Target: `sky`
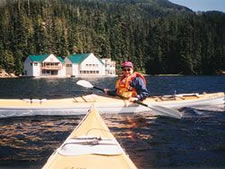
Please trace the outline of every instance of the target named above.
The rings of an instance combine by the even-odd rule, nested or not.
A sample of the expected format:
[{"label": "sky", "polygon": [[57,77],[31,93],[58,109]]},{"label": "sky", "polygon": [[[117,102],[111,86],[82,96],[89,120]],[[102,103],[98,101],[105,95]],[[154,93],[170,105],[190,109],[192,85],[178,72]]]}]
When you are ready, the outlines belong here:
[{"label": "sky", "polygon": [[169,1],[174,3],[177,4],[187,7],[194,11],[210,11],[215,10],[225,12],[225,0],[169,0]]}]

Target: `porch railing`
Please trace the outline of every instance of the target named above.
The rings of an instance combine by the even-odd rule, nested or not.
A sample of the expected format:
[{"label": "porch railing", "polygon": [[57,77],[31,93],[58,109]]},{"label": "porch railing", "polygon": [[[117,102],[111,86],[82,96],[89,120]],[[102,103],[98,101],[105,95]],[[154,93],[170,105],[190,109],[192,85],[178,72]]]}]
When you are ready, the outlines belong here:
[{"label": "porch railing", "polygon": [[60,70],[61,68],[61,66],[52,66],[48,65],[48,67],[46,64],[45,66],[41,66],[41,69],[44,70]]}]

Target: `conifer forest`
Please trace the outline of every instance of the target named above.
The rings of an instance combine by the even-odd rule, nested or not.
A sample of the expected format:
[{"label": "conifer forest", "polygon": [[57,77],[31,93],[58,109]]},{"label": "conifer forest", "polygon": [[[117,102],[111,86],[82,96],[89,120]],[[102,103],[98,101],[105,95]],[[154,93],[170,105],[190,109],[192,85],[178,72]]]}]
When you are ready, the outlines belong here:
[{"label": "conifer forest", "polygon": [[137,70],[149,74],[172,74],[195,75],[210,75],[225,71],[225,13],[217,11],[203,12],[194,12],[187,8],[171,3],[167,0],[9,0],[0,0],[0,68],[4,69],[8,72],[13,72],[18,75],[23,73],[23,64],[28,55],[51,54],[58,56],[65,57],[75,53],[94,53],[95,56],[102,58],[110,58],[116,61],[118,67],[121,62],[125,60],[129,60],[133,62]]}]

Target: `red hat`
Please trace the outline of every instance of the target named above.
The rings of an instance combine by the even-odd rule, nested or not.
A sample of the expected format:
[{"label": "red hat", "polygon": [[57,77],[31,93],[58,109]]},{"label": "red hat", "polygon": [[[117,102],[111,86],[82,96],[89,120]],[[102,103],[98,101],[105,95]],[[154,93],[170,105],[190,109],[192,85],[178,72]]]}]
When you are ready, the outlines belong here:
[{"label": "red hat", "polygon": [[122,69],[124,67],[131,67],[133,70],[133,66],[132,62],[128,61],[126,61],[122,63],[121,65]]}]

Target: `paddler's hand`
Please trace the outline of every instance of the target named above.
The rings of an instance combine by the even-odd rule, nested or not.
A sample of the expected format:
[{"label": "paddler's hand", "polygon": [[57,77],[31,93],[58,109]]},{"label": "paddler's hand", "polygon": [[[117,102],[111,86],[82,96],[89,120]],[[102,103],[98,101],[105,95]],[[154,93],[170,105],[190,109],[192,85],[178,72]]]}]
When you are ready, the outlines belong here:
[{"label": "paddler's hand", "polygon": [[129,98],[130,103],[131,102],[135,102],[134,103],[139,100],[137,97],[133,97]]},{"label": "paddler's hand", "polygon": [[104,89],[104,92],[107,96],[108,94],[109,89]]}]

